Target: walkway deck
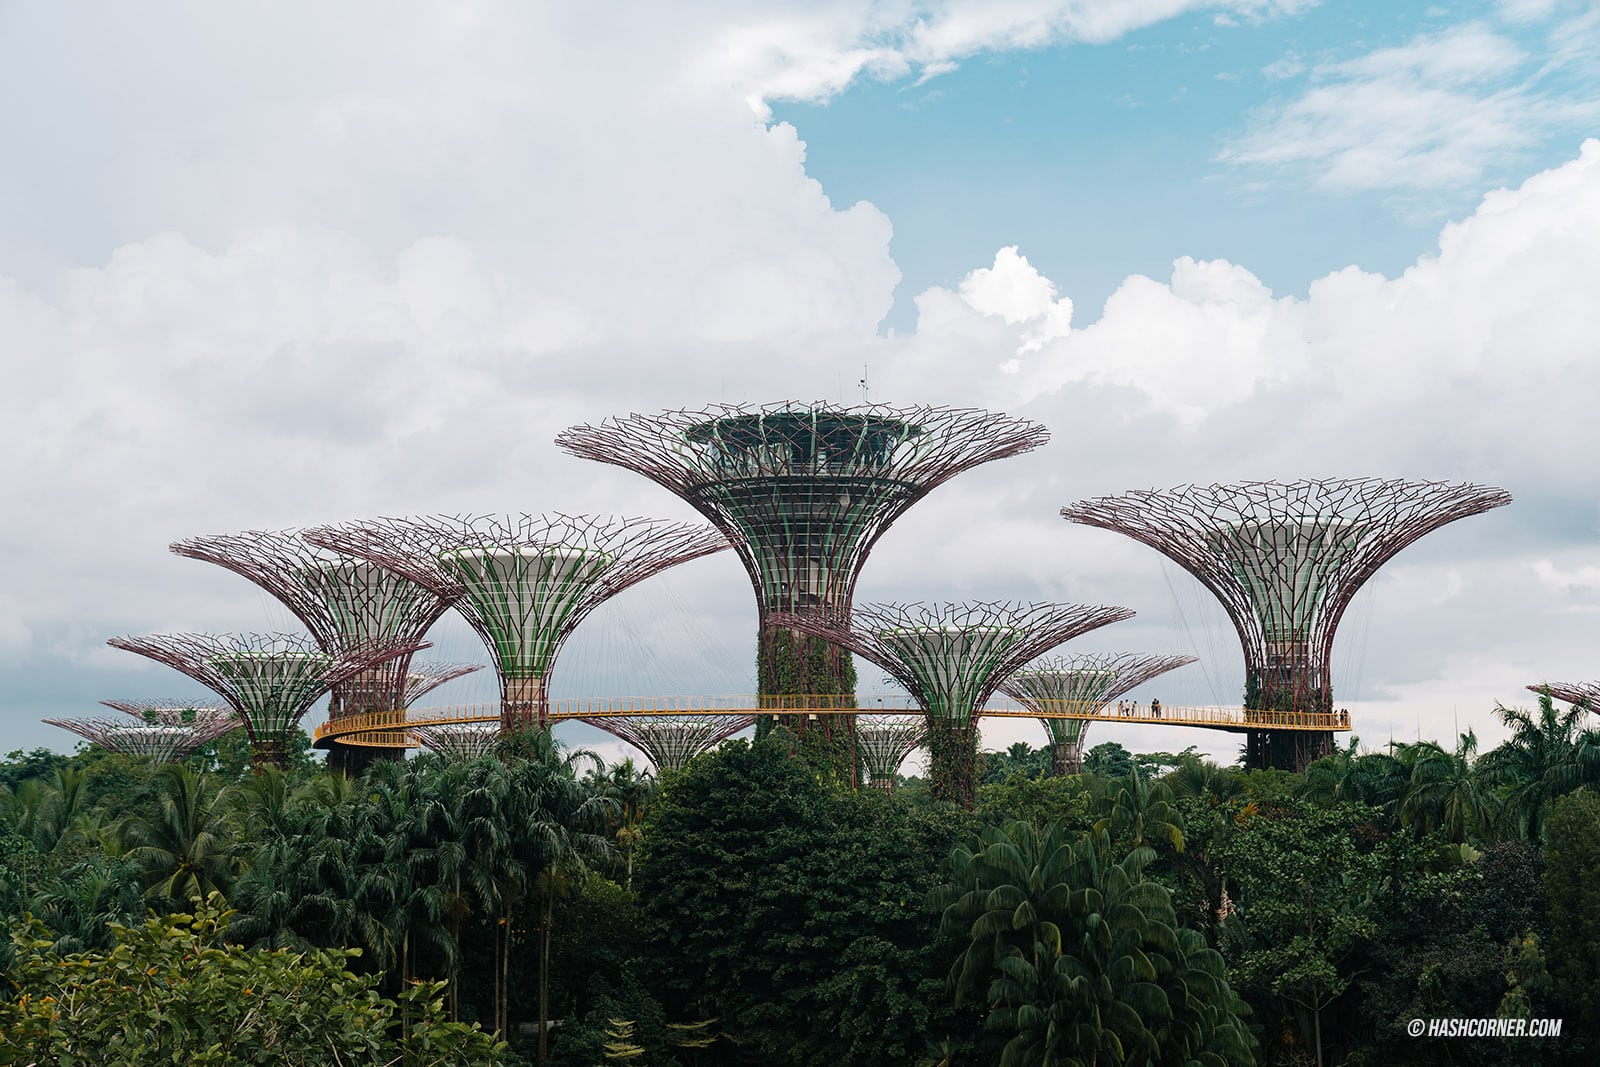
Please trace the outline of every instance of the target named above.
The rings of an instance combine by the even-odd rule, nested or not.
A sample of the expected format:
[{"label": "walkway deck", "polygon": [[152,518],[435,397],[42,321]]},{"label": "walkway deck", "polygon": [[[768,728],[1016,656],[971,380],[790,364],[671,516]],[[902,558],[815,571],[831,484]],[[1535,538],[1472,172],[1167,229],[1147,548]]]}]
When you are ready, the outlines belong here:
[{"label": "walkway deck", "polygon": [[[859,697],[850,706],[839,706],[842,698],[831,696],[794,696],[775,699],[743,695],[715,697],[582,698],[550,701],[550,721],[660,715],[733,714],[799,716],[823,714],[921,715],[904,695]],[[979,713],[980,718],[1041,718],[1196,727],[1236,732],[1257,729],[1323,732],[1351,730],[1348,713],[1285,712],[1226,706],[1161,706],[1157,713],[1147,704],[1130,705],[1120,715],[1115,705],[1097,710],[1085,702],[1053,701],[1042,711],[1028,708],[998,697]],[[499,722],[500,706],[490,703],[367,713],[334,720],[318,726],[313,734],[316,747],[326,747],[336,739],[344,744],[391,747],[417,745],[408,732],[413,727]]]}]

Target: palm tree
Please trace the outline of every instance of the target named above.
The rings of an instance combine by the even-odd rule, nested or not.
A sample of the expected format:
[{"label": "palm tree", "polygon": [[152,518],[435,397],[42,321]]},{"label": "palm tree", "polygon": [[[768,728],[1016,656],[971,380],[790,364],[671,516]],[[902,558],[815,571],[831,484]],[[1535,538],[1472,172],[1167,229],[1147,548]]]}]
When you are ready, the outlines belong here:
[{"label": "palm tree", "polygon": [[212,891],[226,895],[238,870],[237,851],[225,822],[217,789],[204,777],[181,763],[163,765],[153,780],[157,793],[157,810],[152,820],[133,814],[122,825],[121,834],[128,847],[125,856],[144,872],[147,895],[178,902],[205,899]]},{"label": "palm tree", "polygon": [[1106,781],[1097,800],[1097,809],[1100,815],[1094,827],[1131,848],[1158,843],[1165,844],[1180,853],[1184,847],[1181,814],[1176,810],[1172,789],[1160,780],[1150,781],[1134,766],[1126,778]]},{"label": "palm tree", "polygon": [[1501,805],[1500,831],[1536,843],[1542,840],[1545,820],[1554,799],[1600,777],[1600,731],[1581,728],[1590,712],[1580,704],[1558,712],[1548,690],[1540,692],[1537,718],[1525,710],[1497,705],[1496,711],[1512,736],[1478,762],[1486,782],[1499,790]]},{"label": "palm tree", "polygon": [[1461,736],[1453,753],[1431,740],[1404,747],[1399,759],[1411,767],[1410,784],[1399,806],[1402,825],[1410,828],[1418,839],[1440,829],[1451,843],[1465,844],[1469,836],[1481,838],[1494,823],[1494,801],[1471,765],[1478,743],[1474,732],[1469,730]]}]

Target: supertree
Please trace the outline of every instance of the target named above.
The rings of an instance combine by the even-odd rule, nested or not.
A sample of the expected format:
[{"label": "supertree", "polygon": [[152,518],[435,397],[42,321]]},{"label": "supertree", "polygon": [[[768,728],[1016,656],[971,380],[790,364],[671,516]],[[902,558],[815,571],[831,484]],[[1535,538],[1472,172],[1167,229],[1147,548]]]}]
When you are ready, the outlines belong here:
[{"label": "supertree", "polygon": [[729,547],[719,531],[700,525],[629,518],[522,514],[506,516],[438,516],[382,519],[322,527],[304,532],[307,541],[374,563],[449,599],[485,642],[500,678],[503,728],[512,730],[531,725],[547,727],[549,678],[562,644],[595,607],[623,590],[667,568]]},{"label": "supertree", "polygon": [[754,724],[754,715],[608,715],[582,718],[583,722],[606,731],[634,746],[647,756],[659,771],[680,770],[695,756]]},{"label": "supertree", "polygon": [[101,701],[107,706],[123,712],[134,720],[105,718],[48,718],[41,721],[69,730],[111,751],[151,758],[159,763],[175,761],[242,725],[238,716],[230,710],[201,703],[169,700],[144,700],[140,701]]},{"label": "supertree", "polygon": [[926,743],[927,725],[921,718],[902,715],[861,714],[856,720],[856,737],[858,752],[867,772],[869,786],[892,793],[901,766],[911,753]]},{"label": "supertree", "polygon": [[[1336,627],[1355,592],[1384,563],[1413,541],[1446,524],[1511,502],[1504,490],[1476,485],[1362,478],[1176,487],[1087,500],[1061,509],[1067,520],[1123,533],[1165,554],[1204,584],[1221,602],[1242,641],[1246,668],[1244,701],[1247,722],[1251,711],[1333,712],[1329,667]],[[1311,760],[1332,751],[1332,731],[1247,730],[1247,766],[1301,769]]]},{"label": "supertree", "polygon": [[[339,556],[306,541],[298,529],[201,536],[177,541],[169,547],[175,554],[216,564],[246,578],[283,603],[305,626],[323,652],[337,655],[347,648],[374,643],[417,644],[448,607],[450,598],[369,562]],[[415,669],[406,653],[334,684],[328,709],[331,721],[368,712],[406,708]],[[405,750],[372,746],[346,747],[334,741],[331,762],[352,771],[373,758],[399,758]]]},{"label": "supertree", "polygon": [[240,718],[252,745],[254,763],[258,770],[268,765],[286,766],[289,737],[306,711],[334,685],[374,669],[389,660],[416,652],[418,644],[351,644],[338,653],[323,651],[313,640],[296,634],[238,634],[220,635],[180,633],[112,638],[107,644],[165,663],[218,693]]},{"label": "supertree", "polygon": [[901,685],[924,712],[930,758],[930,788],[934,796],[972,806],[980,711],[1001,683],[1036,656],[1091,629],[1132,617],[1133,611],[1120,607],[1000,602],[887,604],[857,607],[850,616],[780,614],[776,623],[822,637],[859,654],[884,670]]},{"label": "supertree", "polygon": [[[566,430],[556,443],[574,455],[634,470],[681,497],[728,536],[751,578],[758,599],[758,691],[764,699],[796,694],[833,696],[837,707],[855,707],[855,678],[852,660],[837,647],[774,621],[777,614],[822,612],[848,616],[858,575],[876,541],[911,505],[954,476],[986,462],[1028,452],[1049,440],[1045,428],[1023,420],[972,409],[870,405],[853,407],[785,402],[760,406],[725,405],[646,416],[635,414]],[[815,727],[838,770],[850,759],[848,716],[824,715],[795,724],[799,734]]]},{"label": "supertree", "polygon": [[493,753],[500,738],[500,729],[494,723],[460,723],[423,726],[412,728],[411,732],[424,746],[446,758],[464,760],[479,758]]},{"label": "supertree", "polygon": [[1547,694],[1553,698],[1585,709],[1592,712],[1600,711],[1600,682],[1591,682],[1569,683],[1551,682],[1527,685],[1525,689],[1541,695]]},{"label": "supertree", "polygon": [[1042,660],[1016,673],[1000,685],[999,690],[1041,716],[1041,721],[1049,737],[1053,775],[1062,776],[1080,773],[1087,720],[1051,717],[1052,711],[1096,715],[1112,701],[1158,675],[1196,661],[1192,656],[1127,653],[1085,653]]}]

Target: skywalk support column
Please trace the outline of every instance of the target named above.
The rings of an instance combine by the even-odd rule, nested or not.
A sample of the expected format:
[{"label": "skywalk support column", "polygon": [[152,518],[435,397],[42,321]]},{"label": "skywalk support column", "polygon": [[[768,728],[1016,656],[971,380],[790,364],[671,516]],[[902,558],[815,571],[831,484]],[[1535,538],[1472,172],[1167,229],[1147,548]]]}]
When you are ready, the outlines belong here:
[{"label": "skywalk support column", "polygon": [[1043,652],[1092,629],[1133,616],[1132,610],[1116,607],[998,602],[955,604],[892,604],[859,606],[850,617],[815,615],[778,617],[783,624],[826,638],[880,666],[911,695],[924,712],[930,761],[930,790],[935,797],[971,808],[974,802],[979,713],[1003,680]]},{"label": "skywalk support column", "polygon": [[1332,751],[1332,732],[1272,729],[1274,713],[1332,714],[1333,704],[1329,667],[1336,628],[1354,594],[1377,569],[1409,544],[1442,525],[1510,503],[1508,492],[1478,485],[1365,478],[1186,486],[1092,499],[1061,509],[1066,520],[1120,532],[1162,552],[1196,577],[1218,598],[1234,623],[1245,654],[1245,714],[1255,711],[1264,727],[1247,731],[1246,766],[1295,770]]},{"label": "skywalk support column", "polygon": [[524,514],[505,516],[442,516],[373,520],[307,530],[306,540],[379,565],[450,600],[484,641],[500,677],[502,730],[547,727],[549,679],[563,644],[583,619],[608,598],[667,568],[729,547],[724,537],[712,527],[633,518]]},{"label": "skywalk support column", "polygon": [[1144,682],[1173,669],[1196,661],[1195,657],[1169,655],[1088,653],[1045,660],[1016,673],[1000,685],[1000,690],[1040,716],[1049,737],[1054,776],[1063,776],[1081,773],[1086,720],[1049,717],[1052,712],[1074,711],[1087,714],[1100,714],[1107,705]]},{"label": "skywalk support column", "polygon": [[[632,415],[566,430],[556,442],[571,454],[634,470],[681,497],[727,535],[749,573],[758,602],[757,683],[763,707],[779,708],[799,697],[824,697],[820,705],[854,708],[856,677],[850,654],[833,642],[781,621],[779,615],[849,615],[856,581],[874,543],[911,505],[955,475],[986,462],[1026,452],[1048,441],[1048,431],[1034,423],[981,411],[943,408],[842,407],[788,402],[761,406],[724,405],[651,417]],[[802,715],[786,720],[841,780],[853,780],[852,715],[819,714],[814,722]]]}]

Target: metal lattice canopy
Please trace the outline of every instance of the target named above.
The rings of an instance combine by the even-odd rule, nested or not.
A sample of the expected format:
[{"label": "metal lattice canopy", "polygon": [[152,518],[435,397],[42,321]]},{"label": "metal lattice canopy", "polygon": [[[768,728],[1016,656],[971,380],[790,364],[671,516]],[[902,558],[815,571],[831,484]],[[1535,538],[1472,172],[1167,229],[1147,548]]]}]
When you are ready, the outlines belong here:
[{"label": "metal lattice canopy", "polygon": [[498,725],[491,723],[462,723],[416,727],[411,731],[423,745],[442,756],[452,759],[467,760],[479,758],[492,754],[501,737]]},{"label": "metal lattice canopy", "polygon": [[[1041,713],[1066,709],[1097,715],[1108,704],[1144,682],[1173,669],[1195,662],[1194,656],[1133,653],[1086,653],[1043,659],[1014,674],[1000,685],[1000,690],[1030,710]],[[1041,717],[1053,749],[1059,749],[1066,763],[1079,763],[1087,720]]]},{"label": "metal lattice canopy", "polygon": [[847,611],[860,568],[873,544],[906,509],[945,481],[980,464],[1029,451],[1049,440],[1046,428],[1027,421],[978,410],[874,405],[842,407],[816,402],[717,406],[645,416],[635,414],[567,429],[556,442],[571,454],[630,469],[647,477],[689,502],[730,539],[751,577],[763,613],[824,607]]},{"label": "metal lattice canopy", "polygon": [[973,602],[946,604],[887,604],[858,606],[850,617],[823,614],[782,616],[781,624],[834,641],[874,663],[900,684],[932,720],[967,723],[1004,681],[1030,660],[1064,642],[1100,626],[1132,617],[1135,612],[1121,607],[1041,603]]},{"label": "metal lattice canopy", "polygon": [[[451,597],[368,561],[342,557],[307,541],[300,530],[291,529],[196,537],[174,542],[169,548],[176,554],[216,564],[245,577],[283,603],[305,625],[322,651],[333,654],[372,643],[417,644],[448,607]],[[373,669],[335,684],[330,714],[334,717],[406,707],[411,680],[408,654],[401,654]]]},{"label": "metal lattice canopy", "polygon": [[1278,482],[1258,481],[1135,492],[1083,501],[1061,509],[1069,521],[1117,531],[1159,550],[1192,574],[1220,600],[1242,641],[1250,683],[1273,699],[1294,701],[1293,710],[1325,710],[1332,704],[1328,667],[1337,624],[1355,593],[1380,566],[1418,538],[1450,522],[1508,504],[1512,497],[1501,489],[1468,484],[1359,478]]},{"label": "metal lattice canopy", "polygon": [[409,707],[423,696],[448,682],[483,669],[483,664],[437,662],[419,663],[411,662],[405,675],[402,707]]},{"label": "metal lattice canopy", "polygon": [[644,753],[659,771],[680,770],[692,758],[755,723],[754,715],[650,715],[646,716],[604,716],[579,720],[618,736]]},{"label": "metal lattice canopy", "polygon": [[857,750],[868,773],[869,785],[886,790],[892,790],[901,766],[910,755],[927,740],[927,728],[925,723],[904,716],[863,714],[856,718],[856,740]]},{"label": "metal lattice canopy", "polygon": [[1592,712],[1600,712],[1600,680],[1576,683],[1567,683],[1551,682],[1527,685],[1525,689],[1540,694],[1548,693],[1552,698],[1574,705],[1579,705]]},{"label": "metal lattice canopy", "polygon": [[559,650],[578,624],[598,605],[632,585],[667,568],[729,547],[722,534],[706,526],[631,518],[520,514],[507,516],[438,516],[382,519],[316,528],[305,532],[308,541],[385,567],[451,601],[488,646],[500,677],[505,726],[544,723],[548,705],[547,684]]},{"label": "metal lattice canopy", "polygon": [[241,726],[240,718],[229,709],[172,701],[101,701],[107,706],[123,712],[134,720],[105,718],[50,718],[42,721],[70,731],[106,749],[130,755],[149,757],[161,763],[180,759],[202,746]]},{"label": "metal lattice canopy", "polygon": [[332,686],[397,657],[416,652],[418,643],[351,643],[338,653],[323,651],[311,638],[285,634],[236,634],[220,635],[180,633],[112,638],[107,644],[162,662],[218,693],[239,716],[248,734],[258,762],[284,762],[288,737],[307,710]]}]

